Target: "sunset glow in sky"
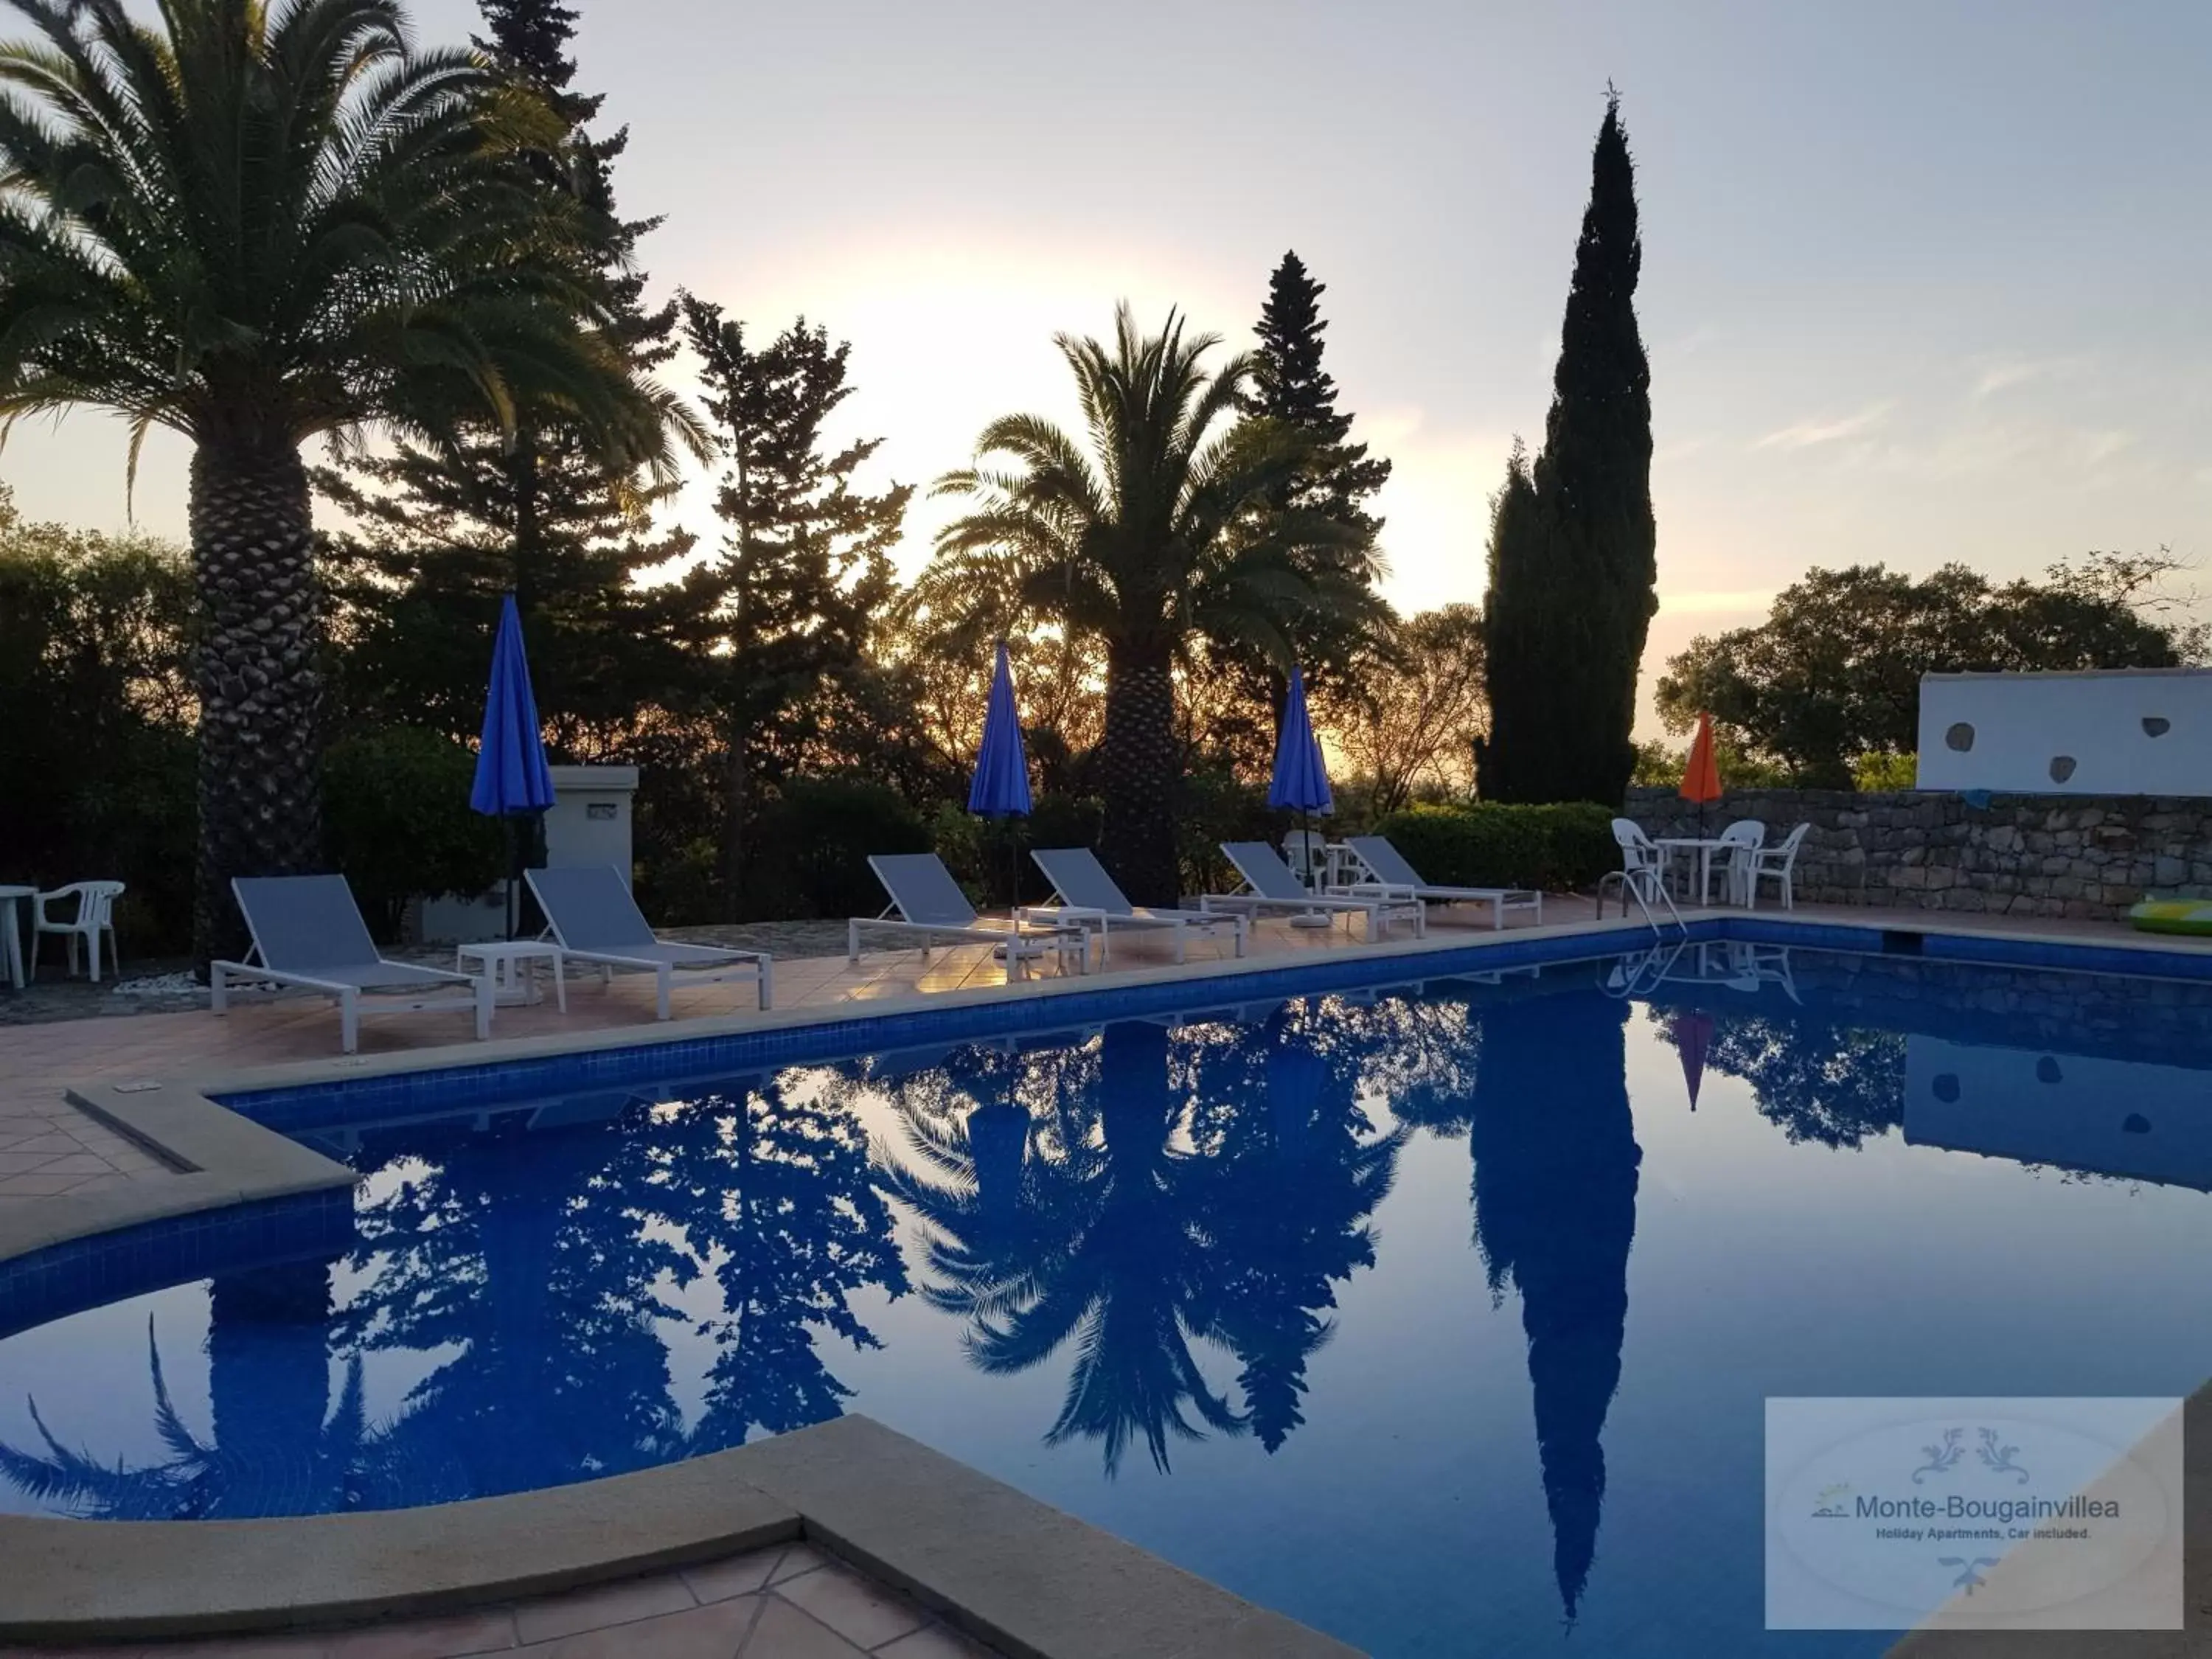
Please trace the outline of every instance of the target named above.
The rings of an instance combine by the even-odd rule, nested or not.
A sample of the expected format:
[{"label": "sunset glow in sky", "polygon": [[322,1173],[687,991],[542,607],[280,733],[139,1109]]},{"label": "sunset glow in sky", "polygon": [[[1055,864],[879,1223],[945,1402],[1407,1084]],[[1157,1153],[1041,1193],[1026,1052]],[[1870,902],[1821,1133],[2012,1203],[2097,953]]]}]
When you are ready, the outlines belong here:
[{"label": "sunset glow in sky", "polygon": [[[1638,166],[1646,257],[1639,308],[1652,364],[1661,597],[1647,672],[1695,634],[1756,620],[1772,593],[1812,565],[1880,560],[1917,571],[1957,558],[2006,578],[2092,549],[2212,553],[2211,143],[2199,79],[2212,54],[2212,9],[2196,3],[1638,3],[1540,6],[1376,0],[1352,6],[1210,0],[1180,5],[820,0],[781,8],[710,0],[581,0],[580,81],[633,135],[616,185],[627,212],[668,216],[642,250],[658,295],[686,284],[765,332],[804,313],[854,345],[848,431],[884,437],[883,476],[922,483],[963,460],[985,420],[1020,408],[1074,419],[1053,331],[1104,332],[1120,297],[1155,325],[1172,304],[1243,349],[1275,260],[1293,246],[1328,288],[1328,361],[1360,436],[1397,466],[1382,502],[1392,599],[1408,609],[1480,596],[1486,507],[1516,431],[1538,441],[1605,82],[1618,82]],[[122,428],[90,413],[16,432],[0,461],[24,511],[106,528],[124,523]],[[185,453],[173,440],[150,445],[137,489],[141,522],[182,533]],[[424,40],[454,40],[475,24],[467,0],[423,0],[416,9]],[[947,505],[918,501],[906,556],[918,563]],[[710,478],[687,489],[683,519],[711,538]]]}]

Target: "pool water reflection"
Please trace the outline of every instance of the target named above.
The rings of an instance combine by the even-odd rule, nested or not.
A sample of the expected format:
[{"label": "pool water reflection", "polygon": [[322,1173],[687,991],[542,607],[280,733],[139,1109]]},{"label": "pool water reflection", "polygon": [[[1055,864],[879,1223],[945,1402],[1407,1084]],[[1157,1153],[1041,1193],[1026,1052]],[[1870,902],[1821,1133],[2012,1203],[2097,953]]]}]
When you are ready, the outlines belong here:
[{"label": "pool water reflection", "polygon": [[362,1170],[354,1248],[336,1260],[266,1262],[68,1317],[0,1341],[0,1507],[93,1517],[204,1518],[396,1506],[541,1487],[714,1451],[857,1408],[1246,1594],[1387,1656],[1547,1650],[1568,1632],[1606,1654],[1880,1653],[1887,1638],[1761,1635],[1760,1424],[1767,1394],[2185,1394],[2212,1373],[2212,1293],[2192,1267],[2212,1237],[2212,988],[1720,946],[1109,1025],[1100,1030],[379,1124],[330,1123],[313,1135]]}]

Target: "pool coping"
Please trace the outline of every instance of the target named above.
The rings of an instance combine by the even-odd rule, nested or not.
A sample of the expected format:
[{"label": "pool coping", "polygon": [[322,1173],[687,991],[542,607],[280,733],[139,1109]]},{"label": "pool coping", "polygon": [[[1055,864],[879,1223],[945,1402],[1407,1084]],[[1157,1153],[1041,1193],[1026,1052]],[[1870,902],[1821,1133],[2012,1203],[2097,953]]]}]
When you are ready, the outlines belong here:
[{"label": "pool coping", "polygon": [[1358,1650],[1255,1604],[860,1415],[852,1414],[752,1444],[647,1471],[535,1492],[408,1510],[253,1521],[93,1522],[0,1516],[0,1556],[10,1567],[0,1607],[0,1639],[90,1643],[300,1630],[425,1615],[582,1587],[804,1539],[847,1560],[1011,1659],[1112,1659],[1134,1652],[1166,1659],[1356,1659]]},{"label": "pool coping", "polygon": [[[0,1638],[84,1642],[244,1632],[434,1613],[604,1582],[802,1536],[819,1542],[1016,1659],[1099,1659],[1121,1653],[1327,1659],[1356,1650],[1253,1604],[857,1414],[726,1452],[574,1486],[427,1508],[261,1521],[130,1523],[0,1516],[0,1555],[15,1569],[0,1598]],[[1193,984],[1291,976],[1370,981],[1376,963],[1405,963],[1497,951],[1520,966],[1571,961],[1652,940],[1644,923],[1596,921],[1341,947],[1319,953],[945,992],[343,1060],[337,1059],[71,1088],[70,1099],[179,1170],[173,1179],[136,1181],[90,1196],[41,1200],[0,1215],[0,1267],[185,1216],[222,1217],[312,1194],[342,1206],[354,1172],[214,1098],[599,1054],[998,1007],[1046,1009],[1066,998],[1166,988],[1187,1003]],[[1683,941],[1742,940],[1863,951],[1889,949],[1895,935],[1927,959],[2212,978],[2212,948],[2001,930],[1952,931],[1885,913],[1867,923],[1692,910]]]}]

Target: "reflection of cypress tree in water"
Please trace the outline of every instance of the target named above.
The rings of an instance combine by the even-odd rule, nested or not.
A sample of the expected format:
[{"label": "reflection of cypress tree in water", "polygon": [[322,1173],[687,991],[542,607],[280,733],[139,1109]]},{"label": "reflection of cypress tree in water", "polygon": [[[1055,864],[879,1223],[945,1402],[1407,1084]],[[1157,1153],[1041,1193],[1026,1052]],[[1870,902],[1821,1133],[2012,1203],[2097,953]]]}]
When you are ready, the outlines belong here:
[{"label": "reflection of cypress tree in water", "polygon": [[682,1437],[654,1316],[668,1314],[653,1288],[664,1272],[684,1280],[696,1269],[669,1240],[648,1234],[652,1137],[616,1120],[531,1130],[519,1112],[477,1133],[451,1124],[410,1127],[370,1141],[371,1155],[394,1161],[417,1155],[429,1163],[360,1211],[356,1266],[374,1271],[338,1321],[342,1340],[367,1350],[461,1348],[414,1389],[406,1430],[419,1503],[518,1491],[640,1468],[669,1456]]},{"label": "reflection of cypress tree in water", "polygon": [[834,1100],[771,1078],[706,1092],[688,1104],[661,1150],[659,1175],[685,1223],[689,1248],[712,1268],[722,1307],[701,1327],[716,1346],[703,1418],[690,1436],[696,1450],[721,1449],[744,1443],[754,1427],[775,1434],[838,1416],[850,1391],[830,1373],[815,1340],[819,1327],[860,1349],[881,1346],[848,1306],[853,1290],[878,1284],[896,1298],[908,1288],[889,1207],[873,1183],[866,1136],[854,1114]]},{"label": "reflection of cypress tree in water", "polygon": [[1540,997],[1493,1012],[1486,1022],[1477,1071],[1472,1131],[1477,1241],[1495,1291],[1510,1277],[1522,1301],[1543,1482],[1553,1534],[1555,1575],[1565,1613],[1573,1619],[1594,1559],[1606,1481],[1600,1435],[1619,1379],[1627,1299],[1625,1272],[1633,1236],[1640,1148],[1636,1145],[1625,1079],[1625,1005],[1592,992]]}]

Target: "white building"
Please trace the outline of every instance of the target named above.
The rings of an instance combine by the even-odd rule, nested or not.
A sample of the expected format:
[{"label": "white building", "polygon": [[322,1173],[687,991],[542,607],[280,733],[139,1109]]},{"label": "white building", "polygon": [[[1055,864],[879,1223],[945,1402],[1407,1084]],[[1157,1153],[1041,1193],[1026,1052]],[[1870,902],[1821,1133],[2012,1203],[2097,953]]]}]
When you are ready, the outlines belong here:
[{"label": "white building", "polygon": [[1923,790],[1983,789],[2003,793],[2212,796],[2212,669],[2157,669],[2029,673],[2007,672],[1928,675],[1921,681],[1917,785]]}]

